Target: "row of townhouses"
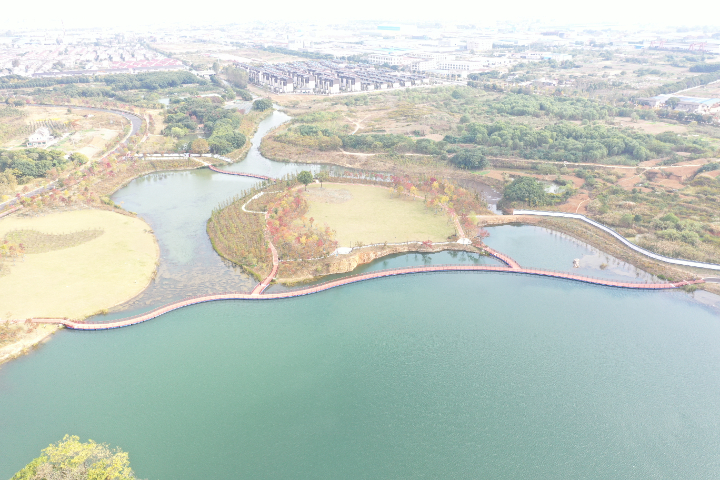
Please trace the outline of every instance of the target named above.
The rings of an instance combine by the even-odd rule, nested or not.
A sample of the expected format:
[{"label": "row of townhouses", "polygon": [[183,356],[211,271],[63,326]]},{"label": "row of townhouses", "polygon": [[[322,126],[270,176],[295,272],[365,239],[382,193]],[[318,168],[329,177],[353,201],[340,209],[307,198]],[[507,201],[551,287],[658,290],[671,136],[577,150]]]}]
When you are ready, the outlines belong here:
[{"label": "row of townhouses", "polygon": [[387,69],[378,69],[364,65],[352,65],[327,61],[308,61],[279,64],[268,64],[261,66],[254,66],[240,63],[239,66],[248,72],[248,81],[254,84],[267,87],[276,92],[283,93],[334,94],[342,92],[356,92],[380,90],[413,86],[430,83],[426,75],[402,73]]}]

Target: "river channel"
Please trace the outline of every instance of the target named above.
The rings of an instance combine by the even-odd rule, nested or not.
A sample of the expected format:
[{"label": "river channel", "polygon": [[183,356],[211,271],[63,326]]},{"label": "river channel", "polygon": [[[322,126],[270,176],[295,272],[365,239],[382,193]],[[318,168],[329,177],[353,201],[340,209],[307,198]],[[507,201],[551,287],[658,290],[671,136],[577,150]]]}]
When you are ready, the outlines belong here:
[{"label": "river channel", "polygon": [[[1,367],[0,378],[0,478],[9,478],[49,444],[70,433],[128,450],[137,477],[152,479],[390,479],[407,478],[592,479],[717,478],[720,465],[720,318],[718,310],[683,292],[628,291],[555,279],[491,273],[460,273],[392,277],[351,285],[308,296],[271,302],[216,302],[184,308],[136,326],[102,332],[61,331],[34,352]],[[112,197],[149,222],[162,250],[158,277],[145,293],[108,315],[107,319],[147,310],[186,295],[252,288],[253,281],[215,255],[205,233],[205,223],[213,207],[251,185],[254,180],[202,170],[154,174],[136,180]],[[524,266],[571,271],[573,259],[580,259],[582,274],[614,279],[653,280],[649,275],[571,238],[538,227],[504,226],[490,228],[489,245],[514,257]],[[309,166],[270,162],[256,151],[261,137],[288,117],[277,111],[261,125],[247,159],[228,168],[277,177]],[[465,253],[407,254],[381,259],[360,268],[367,270],[433,263],[492,263],[496,260]]]}]

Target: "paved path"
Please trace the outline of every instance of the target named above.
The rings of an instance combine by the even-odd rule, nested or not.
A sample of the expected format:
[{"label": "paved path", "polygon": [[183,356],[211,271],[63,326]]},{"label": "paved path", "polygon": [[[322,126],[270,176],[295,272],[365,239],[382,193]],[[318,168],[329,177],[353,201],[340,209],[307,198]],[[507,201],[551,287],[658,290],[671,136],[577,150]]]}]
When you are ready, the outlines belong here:
[{"label": "paved path", "polygon": [[15,206],[3,212],[0,212],[0,218],[7,216],[23,208],[21,205],[19,206]]},{"label": "paved path", "polygon": [[251,293],[252,296],[258,296],[264,292],[276,275],[278,270],[279,264],[279,260],[277,251],[273,244],[269,241],[269,247],[271,251],[273,263],[273,267],[270,274],[260,283],[255,287]]},{"label": "paved path", "polygon": [[545,216],[568,218],[581,220],[611,235],[630,248],[635,251],[649,257],[666,263],[713,270],[720,270],[720,265],[666,257],[654,253],[637,246],[612,229],[590,219],[580,214],[576,214],[560,212],[528,211],[530,210],[514,210],[513,215],[520,215]]}]

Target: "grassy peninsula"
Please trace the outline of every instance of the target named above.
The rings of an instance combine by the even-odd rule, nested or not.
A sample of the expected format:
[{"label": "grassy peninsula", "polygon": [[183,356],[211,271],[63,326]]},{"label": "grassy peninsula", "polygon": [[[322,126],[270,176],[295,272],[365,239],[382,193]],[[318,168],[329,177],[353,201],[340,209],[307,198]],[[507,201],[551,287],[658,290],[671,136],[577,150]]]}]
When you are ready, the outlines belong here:
[{"label": "grassy peninsula", "polygon": [[265,278],[272,268],[272,258],[269,251],[270,242],[277,248],[280,263],[277,275],[277,282],[292,283],[329,274],[350,271],[358,265],[389,254],[405,251],[437,251],[445,249],[467,249],[477,251],[473,246],[454,243],[459,238],[458,225],[470,239],[479,238],[478,219],[489,213],[483,198],[448,181],[431,177],[409,176],[387,176],[370,172],[347,173],[343,176],[328,177],[323,171],[311,185],[302,186],[295,176],[245,192],[241,196],[218,207],[208,221],[207,231],[215,249],[223,257],[239,265],[259,279]]}]

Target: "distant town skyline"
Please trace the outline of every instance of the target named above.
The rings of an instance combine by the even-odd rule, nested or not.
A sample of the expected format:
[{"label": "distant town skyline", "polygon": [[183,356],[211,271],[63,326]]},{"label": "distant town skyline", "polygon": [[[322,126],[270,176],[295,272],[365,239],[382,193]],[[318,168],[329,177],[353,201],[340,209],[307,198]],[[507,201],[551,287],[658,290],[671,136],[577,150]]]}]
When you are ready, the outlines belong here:
[{"label": "distant town skyline", "polygon": [[184,0],[168,3],[142,2],[138,0],[130,0],[110,7],[86,0],[78,0],[62,3],[45,0],[37,0],[30,11],[25,4],[12,4],[5,6],[0,22],[1,29],[50,28],[64,26],[68,28],[100,26],[122,27],[157,24],[178,24],[207,25],[254,21],[329,22],[343,22],[353,20],[370,20],[412,23],[432,21],[467,24],[490,25],[499,22],[538,22],[562,25],[573,24],[601,24],[606,23],[631,27],[658,27],[707,26],[720,28],[720,2],[706,2],[701,12],[680,9],[669,12],[670,5],[646,0],[636,1],[608,0],[600,3],[579,3],[568,0],[554,0],[550,2],[537,2],[530,0],[519,0],[510,4],[500,2],[482,3],[465,0],[440,4],[433,2],[410,3],[369,0],[352,7],[340,4],[327,8],[310,7],[307,3],[282,0],[270,3],[260,2],[245,2],[239,3],[213,2],[200,4]]}]

